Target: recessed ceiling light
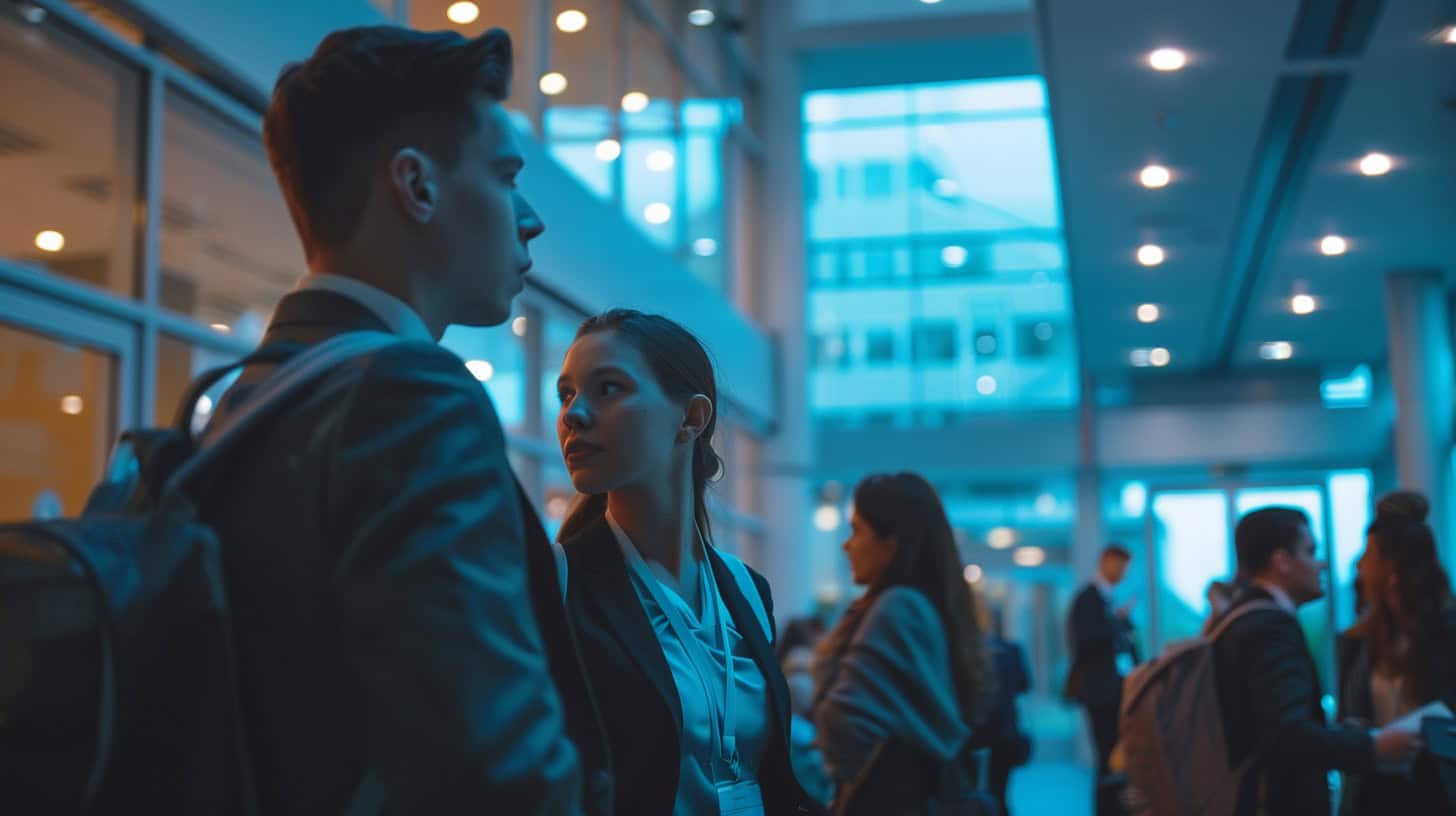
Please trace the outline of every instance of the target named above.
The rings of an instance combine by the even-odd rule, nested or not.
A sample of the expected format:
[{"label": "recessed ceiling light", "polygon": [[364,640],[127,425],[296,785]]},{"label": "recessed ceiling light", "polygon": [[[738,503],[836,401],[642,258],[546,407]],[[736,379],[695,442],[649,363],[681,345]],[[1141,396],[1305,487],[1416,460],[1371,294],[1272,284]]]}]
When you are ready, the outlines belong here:
[{"label": "recessed ceiling light", "polygon": [[941,251],[940,256],[942,264],[947,268],[956,269],[962,268],[966,263],[968,259],[968,251],[964,246],[956,245],[947,245]]},{"label": "recessed ceiling light", "polygon": [[598,142],[595,147],[595,154],[598,159],[602,161],[615,161],[621,154],[621,143],[614,139],[605,139]]},{"label": "recessed ceiling light", "polygon": [[671,219],[672,213],[671,209],[666,203],[656,202],[647,205],[644,209],[643,214],[644,219],[650,224],[659,225],[666,223]]},{"label": "recessed ceiling light", "polygon": [[1262,343],[1259,348],[1259,355],[1263,360],[1277,361],[1290,359],[1293,355],[1293,348],[1291,343],[1284,341],[1275,341],[1271,342]]},{"label": "recessed ceiling light", "polygon": [[1177,71],[1185,66],[1187,62],[1187,56],[1184,51],[1174,48],[1160,48],[1151,52],[1148,56],[1148,63],[1153,69],[1164,72]]},{"label": "recessed ceiling light", "polygon": [[989,396],[995,393],[998,385],[996,379],[990,375],[983,375],[976,380],[976,389],[978,393],[984,396]]},{"label": "recessed ceiling light", "polygon": [[1393,164],[1391,159],[1388,155],[1377,152],[1371,152],[1362,157],[1359,163],[1360,172],[1367,176],[1379,176],[1388,173],[1392,168]]},{"label": "recessed ceiling light", "polygon": [[963,576],[965,581],[969,584],[973,584],[982,580],[983,576],[983,569],[979,565],[973,564],[967,564],[963,570]]},{"label": "recessed ceiling light", "polygon": [[986,539],[987,545],[993,549],[1007,549],[1014,545],[1016,538],[1015,533],[1010,527],[999,526],[991,529],[987,532]]},{"label": "recessed ceiling light", "polygon": [[539,87],[542,93],[549,96],[554,96],[563,92],[567,87],[567,80],[565,76],[558,72],[550,72],[541,76],[539,83]]},{"label": "recessed ceiling light", "polygon": [[1340,236],[1331,234],[1322,238],[1319,245],[1321,253],[1327,256],[1336,256],[1344,254],[1348,248],[1348,241],[1344,238]]},{"label": "recessed ceiling light", "polygon": [[482,359],[473,359],[466,362],[466,367],[477,380],[481,382],[487,382],[493,377],[494,369],[491,363]]},{"label": "recessed ceiling light", "polygon": [[210,324],[210,328],[215,331],[222,334],[231,334],[231,327],[225,323],[218,322]]},{"label": "recessed ceiling light", "polygon": [[525,337],[528,327],[528,319],[524,316],[518,316],[512,320],[511,328],[514,335],[518,337]]},{"label": "recessed ceiling light", "polygon": [[717,18],[713,10],[706,8],[698,8],[688,12],[688,20],[690,24],[696,27],[706,27],[712,25]]},{"label": "recessed ceiling light", "polygon": [[474,22],[479,16],[479,8],[476,3],[465,0],[453,3],[447,8],[446,15],[449,20],[455,23],[463,25]]},{"label": "recessed ceiling light", "polygon": [[621,106],[623,110],[629,113],[639,113],[646,109],[650,100],[649,96],[645,93],[638,91],[632,91],[623,96],[621,102]]},{"label": "recessed ceiling light", "polygon": [[1168,349],[1160,347],[1156,347],[1149,350],[1148,359],[1149,363],[1154,367],[1166,367],[1171,361],[1171,355]]},{"label": "recessed ceiling light", "polygon": [[1166,258],[1166,253],[1161,247],[1155,244],[1146,244],[1139,247],[1137,251],[1137,259],[1140,264],[1149,267],[1158,266],[1164,262]]},{"label": "recessed ceiling light", "polygon": [[1307,315],[1313,313],[1316,309],[1316,302],[1314,298],[1307,294],[1299,294],[1292,297],[1290,301],[1290,308],[1293,313],[1297,315]]},{"label": "recessed ceiling light", "polygon": [[55,230],[44,230],[36,234],[34,241],[36,247],[47,252],[60,252],[64,247],[65,243],[65,239],[63,234]]},{"label": "recessed ceiling light", "polygon": [[60,402],[60,410],[67,415],[79,415],[84,409],[84,402],[81,396],[77,395],[65,395]]},{"label": "recessed ceiling light", "polygon": [[1445,29],[1439,38],[1441,43],[1456,45],[1456,24]]},{"label": "recessed ceiling light", "polygon": [[937,4],[941,2],[941,0],[920,0],[921,4],[932,5]]},{"label": "recessed ceiling light", "polygon": [[1033,546],[1027,546],[1019,548],[1013,552],[1012,557],[1013,562],[1019,566],[1028,567],[1034,567],[1042,565],[1045,561],[1046,557],[1046,553],[1042,548]]},{"label": "recessed ceiling light", "polygon": [[576,33],[584,30],[588,23],[588,16],[580,10],[570,9],[561,12],[556,18],[556,27],[564,33]]},{"label": "recessed ceiling light", "polygon": [[661,149],[650,151],[645,158],[646,167],[650,170],[656,172],[664,172],[671,169],[674,165],[675,161],[674,157],[671,151]]},{"label": "recessed ceiling light", "polygon": [[1047,491],[1038,495],[1033,504],[1034,510],[1038,516],[1045,517],[1050,517],[1056,514],[1057,508],[1057,501],[1055,496]]},{"label": "recessed ceiling light", "polygon": [[1171,179],[1171,173],[1167,167],[1155,164],[1151,164],[1144,167],[1139,174],[1140,183],[1146,188],[1155,189],[1167,186]]},{"label": "recessed ceiling light", "polygon": [[841,513],[835,505],[826,503],[816,509],[813,516],[815,528],[823,532],[833,532],[841,525]]},{"label": "recessed ceiling light", "polygon": [[718,250],[718,245],[715,239],[708,237],[704,237],[694,240],[692,247],[694,254],[700,257],[710,257],[716,254]]},{"label": "recessed ceiling light", "polygon": [[1155,304],[1149,303],[1145,303],[1138,306],[1136,310],[1137,319],[1144,324],[1156,322],[1160,317],[1160,308]]}]

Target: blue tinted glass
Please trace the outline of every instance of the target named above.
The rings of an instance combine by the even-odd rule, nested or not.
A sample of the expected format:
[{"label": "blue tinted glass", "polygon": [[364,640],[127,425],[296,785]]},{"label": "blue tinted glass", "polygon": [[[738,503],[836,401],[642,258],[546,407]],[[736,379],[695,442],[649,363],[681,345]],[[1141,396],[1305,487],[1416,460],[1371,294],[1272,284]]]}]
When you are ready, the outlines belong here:
[{"label": "blue tinted glass", "polygon": [[842,338],[843,352],[830,360],[817,357],[811,375],[811,404],[820,419],[903,422],[964,412],[1069,407],[1078,399],[1077,361],[1066,274],[1066,256],[1045,87],[1039,76],[811,93],[804,100],[810,326]]}]

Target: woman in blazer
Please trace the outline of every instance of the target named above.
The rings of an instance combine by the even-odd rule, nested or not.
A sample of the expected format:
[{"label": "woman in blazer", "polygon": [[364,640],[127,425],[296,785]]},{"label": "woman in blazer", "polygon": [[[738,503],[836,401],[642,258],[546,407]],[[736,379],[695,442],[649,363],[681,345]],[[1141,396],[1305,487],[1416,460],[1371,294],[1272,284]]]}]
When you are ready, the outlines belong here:
[{"label": "woman in blazer", "polygon": [[735,557],[713,546],[705,499],[706,485],[722,468],[711,446],[717,397],[712,364],[698,340],[671,320],[630,310],[614,310],[584,321],[567,353],[558,382],[561,405],[556,431],[578,498],[559,534],[564,563],[566,604],[603,718],[613,764],[614,809],[619,816],[790,815],[821,812],[796,782],[787,752],[790,706],[787,687],[772,647],[772,602],[767,582]]},{"label": "woman in blazer", "polygon": [[814,672],[816,689],[813,717],[828,769],[836,787],[833,811],[844,816],[922,816],[929,813],[989,812],[979,797],[968,756],[970,731],[991,701],[992,677],[986,641],[975,617],[973,596],[966,582],[949,522],[935,490],[917,474],[901,473],[869,476],[855,488],[850,536],[845,544],[854,583],[868,587],[821,644]]}]

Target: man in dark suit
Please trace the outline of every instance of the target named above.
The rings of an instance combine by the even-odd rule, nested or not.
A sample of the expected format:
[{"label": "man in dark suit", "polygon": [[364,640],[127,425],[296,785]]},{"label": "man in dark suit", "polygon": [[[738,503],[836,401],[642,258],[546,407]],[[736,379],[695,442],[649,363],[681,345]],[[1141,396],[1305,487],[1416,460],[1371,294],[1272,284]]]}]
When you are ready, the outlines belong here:
[{"label": "man in dark suit", "polygon": [[[514,184],[523,161],[513,127],[501,105],[512,73],[510,37],[496,29],[478,39],[380,26],[331,33],[308,61],[282,72],[265,119],[266,146],[306,251],[310,273],[278,306],[261,345],[265,349],[301,348],[350,331],[390,332],[401,342],[343,365],[269,426],[208,491],[204,514],[220,534],[236,630],[243,724],[262,812],[274,815],[355,812],[581,814],[584,765],[588,813],[610,799],[605,750],[594,732],[596,717],[564,615],[550,547],[508,464],[503,433],[490,399],[459,358],[435,344],[449,324],[494,325],[506,320],[531,263],[527,246],[544,228]],[[237,410],[274,366],[253,363],[220,403],[219,414]]]},{"label": "man in dark suit", "polygon": [[1275,816],[1330,813],[1331,806],[1327,777],[1328,770],[1365,770],[1380,762],[1407,763],[1421,748],[1418,734],[1384,729],[1374,732],[1354,726],[1327,726],[1317,673],[1295,613],[1298,606],[1322,597],[1323,564],[1317,560],[1307,517],[1299,509],[1276,507],[1253,511],[1239,521],[1234,534],[1239,574],[1245,583],[1229,610],[1258,601],[1275,604],[1278,608],[1248,612],[1228,626],[1214,644],[1215,668],[1231,768],[1253,759],[1239,792],[1238,814],[1266,813]]},{"label": "man in dark suit", "polygon": [[1131,556],[1125,548],[1113,543],[1103,550],[1096,576],[1075,598],[1069,615],[1067,628],[1072,661],[1065,687],[1065,696],[1081,703],[1086,711],[1097,755],[1097,766],[1093,781],[1094,799],[1099,816],[1118,812],[1114,794],[1107,784],[1110,757],[1118,738],[1118,721],[1123,678],[1137,661],[1136,648],[1130,637],[1132,629],[1126,606],[1115,609],[1112,605],[1112,591],[1124,578]]}]

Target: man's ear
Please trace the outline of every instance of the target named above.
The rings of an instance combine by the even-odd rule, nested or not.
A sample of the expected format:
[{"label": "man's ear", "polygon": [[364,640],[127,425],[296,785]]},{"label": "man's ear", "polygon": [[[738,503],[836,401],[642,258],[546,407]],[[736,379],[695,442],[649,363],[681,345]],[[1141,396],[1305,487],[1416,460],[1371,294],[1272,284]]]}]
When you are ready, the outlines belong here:
[{"label": "man's ear", "polygon": [[387,175],[391,196],[407,218],[420,224],[428,224],[435,215],[439,200],[438,165],[416,148],[406,147],[396,152],[391,158],[387,168]]}]

